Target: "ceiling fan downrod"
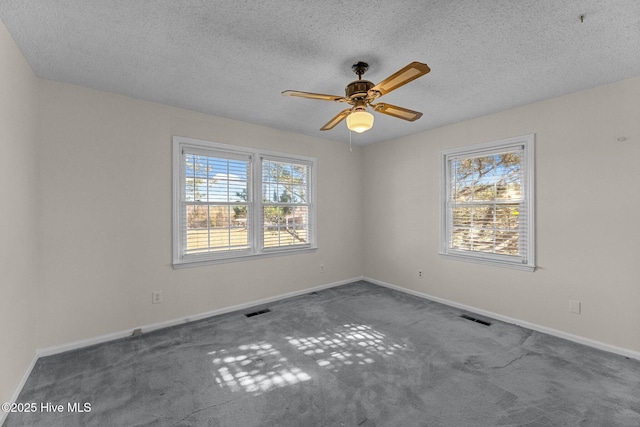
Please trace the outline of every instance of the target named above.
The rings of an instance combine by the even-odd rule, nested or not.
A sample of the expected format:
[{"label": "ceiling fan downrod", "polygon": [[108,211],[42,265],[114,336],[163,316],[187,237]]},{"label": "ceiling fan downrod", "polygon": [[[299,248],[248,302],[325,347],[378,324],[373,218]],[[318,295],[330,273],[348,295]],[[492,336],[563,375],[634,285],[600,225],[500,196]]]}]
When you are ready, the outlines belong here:
[{"label": "ceiling fan downrod", "polygon": [[363,79],[362,78],[362,75],[368,70],[369,66],[367,63],[361,61],[357,63],[352,65],[352,69],[358,76],[359,80]]}]

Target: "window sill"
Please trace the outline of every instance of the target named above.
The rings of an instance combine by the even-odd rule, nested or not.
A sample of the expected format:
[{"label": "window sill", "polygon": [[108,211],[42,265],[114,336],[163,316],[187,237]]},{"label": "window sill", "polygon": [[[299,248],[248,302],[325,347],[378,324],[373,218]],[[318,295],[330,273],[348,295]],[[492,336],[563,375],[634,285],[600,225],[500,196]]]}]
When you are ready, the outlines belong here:
[{"label": "window sill", "polygon": [[439,255],[444,258],[460,261],[491,266],[505,268],[514,269],[522,271],[534,272],[537,266],[531,265],[502,261],[488,258],[467,256],[440,252]]},{"label": "window sill", "polygon": [[245,254],[220,258],[211,259],[196,257],[190,257],[189,259],[176,262],[174,261],[172,265],[174,269],[179,269],[203,266],[246,261],[275,257],[308,253],[317,251],[317,247],[313,246],[314,247],[308,247],[292,249],[274,250],[269,250],[259,254]]}]

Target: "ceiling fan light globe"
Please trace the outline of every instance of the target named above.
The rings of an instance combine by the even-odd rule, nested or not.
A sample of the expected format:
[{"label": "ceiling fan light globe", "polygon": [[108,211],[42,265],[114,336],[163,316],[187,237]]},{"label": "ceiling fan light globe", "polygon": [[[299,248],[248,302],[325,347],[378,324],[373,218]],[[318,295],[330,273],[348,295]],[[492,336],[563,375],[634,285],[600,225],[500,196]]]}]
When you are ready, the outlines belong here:
[{"label": "ceiling fan light globe", "polygon": [[348,129],[354,132],[358,133],[362,133],[372,128],[374,120],[374,116],[370,113],[365,111],[357,111],[350,114],[346,119]]}]

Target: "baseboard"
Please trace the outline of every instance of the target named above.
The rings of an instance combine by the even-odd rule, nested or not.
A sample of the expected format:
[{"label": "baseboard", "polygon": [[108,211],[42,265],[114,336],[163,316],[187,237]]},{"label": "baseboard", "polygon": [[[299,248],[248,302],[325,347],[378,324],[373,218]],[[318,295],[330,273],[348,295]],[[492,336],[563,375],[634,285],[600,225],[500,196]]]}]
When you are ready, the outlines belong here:
[{"label": "baseboard", "polygon": [[210,317],[270,303],[288,298],[343,285],[360,280],[364,280],[362,276],[353,278],[288,293],[249,302],[180,318],[142,326],[87,339],[50,347],[42,348],[37,351],[37,357],[44,357],[53,355],[68,351],[127,337],[132,335],[134,329],[140,329],[143,333],[187,323],[203,319]]},{"label": "baseboard", "polygon": [[450,306],[512,324],[547,334],[616,354],[635,359],[640,360],[640,352],[635,351],[615,346],[594,340],[561,331],[503,315],[441,298],[370,278],[364,276],[363,280],[385,287]]},{"label": "baseboard", "polygon": [[[25,371],[18,385],[11,396],[8,402],[11,403],[15,403],[17,400],[19,395],[22,390],[34,367],[38,359],[37,353],[32,359],[29,365]],[[0,426],[2,426],[9,413],[4,411],[0,410]]]}]

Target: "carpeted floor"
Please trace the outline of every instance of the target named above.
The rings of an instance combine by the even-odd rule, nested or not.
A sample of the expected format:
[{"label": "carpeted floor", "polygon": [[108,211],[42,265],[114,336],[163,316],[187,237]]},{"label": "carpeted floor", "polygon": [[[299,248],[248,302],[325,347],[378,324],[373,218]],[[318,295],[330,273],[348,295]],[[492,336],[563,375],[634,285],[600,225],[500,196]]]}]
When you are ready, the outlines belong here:
[{"label": "carpeted floor", "polygon": [[270,312],[248,317],[244,313],[265,308],[227,314],[188,324],[39,359],[17,402],[37,404],[33,413],[10,413],[4,426],[295,426],[444,426],[640,426],[640,362],[497,321],[488,326],[461,318],[462,311],[365,282],[358,282],[269,304]]}]

